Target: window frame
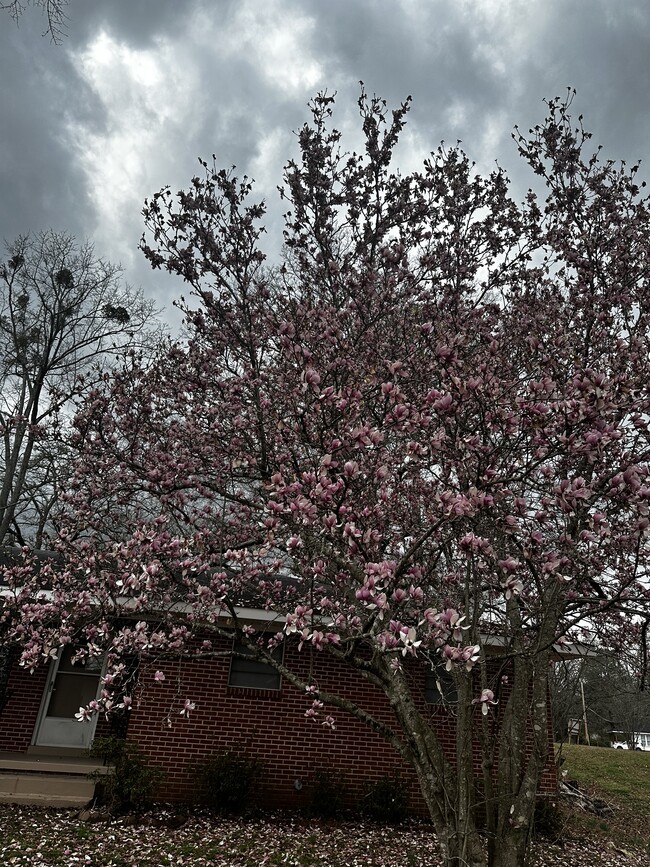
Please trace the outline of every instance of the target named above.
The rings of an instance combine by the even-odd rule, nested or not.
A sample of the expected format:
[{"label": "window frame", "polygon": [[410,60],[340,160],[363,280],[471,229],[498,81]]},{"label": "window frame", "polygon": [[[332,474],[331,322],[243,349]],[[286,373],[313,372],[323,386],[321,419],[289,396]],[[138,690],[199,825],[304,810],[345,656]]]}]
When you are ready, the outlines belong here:
[{"label": "window frame", "polygon": [[[248,656],[234,655],[244,653],[250,649],[234,636],[232,643],[232,654],[230,658],[228,677],[228,688],[237,690],[241,689],[272,692],[279,693],[282,688],[282,675],[273,666],[262,660],[255,659],[252,653]],[[284,660],[284,641],[275,647],[271,653],[281,664]],[[233,681],[234,676],[239,682]]]}]

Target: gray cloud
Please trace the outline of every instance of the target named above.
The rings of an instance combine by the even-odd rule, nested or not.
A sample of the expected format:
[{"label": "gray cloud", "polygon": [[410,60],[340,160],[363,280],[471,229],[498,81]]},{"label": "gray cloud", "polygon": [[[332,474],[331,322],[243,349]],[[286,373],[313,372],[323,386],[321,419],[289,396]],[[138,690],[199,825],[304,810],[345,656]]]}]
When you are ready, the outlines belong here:
[{"label": "gray cloud", "polygon": [[[68,38],[75,42],[81,42],[91,39],[98,29],[104,29],[126,39],[133,47],[147,47],[161,34],[172,33],[179,28],[196,7],[199,0],[128,0],[71,0],[68,27]],[[233,4],[229,2],[216,4],[225,8]]]},{"label": "gray cloud", "polygon": [[[62,131],[68,114],[73,111],[85,124],[101,123],[101,114],[90,104],[84,83],[79,80],[66,55],[41,38],[42,22],[37,17],[34,21],[22,20],[20,29],[16,29],[9,19],[3,19],[0,31],[0,116],[2,120],[0,136],[1,182],[0,209],[0,235],[8,240],[19,234],[64,222],[77,231],[93,222],[93,212],[85,198],[85,178],[72,160]],[[29,45],[34,44],[38,50],[30,52]]]},{"label": "gray cloud", "polygon": [[609,156],[631,160],[645,156],[650,138],[647,83],[650,66],[650,9],[644,0],[615,4],[605,0],[407,0],[379,0],[269,0],[263,4],[246,0],[71,0],[68,39],[58,48],[40,37],[44,25],[35,10],[28,10],[18,30],[7,17],[0,19],[0,153],[2,169],[0,235],[9,239],[21,232],[52,227],[95,238],[101,254],[125,264],[129,278],[166,303],[183,289],[178,282],[151,273],[138,251],[142,200],[167,183],[175,190],[187,185],[198,168],[196,157],[217,154],[218,161],[253,175],[270,203],[271,238],[278,240],[280,220],[275,191],[283,163],[297,151],[293,131],[307,118],[306,102],[320,88],[338,91],[336,122],[358,142],[354,128],[359,79],[393,105],[411,93],[414,100],[402,158],[416,162],[441,141],[460,140],[481,168],[490,168],[495,158],[509,169],[519,191],[529,182],[509,137],[515,122],[526,128],[544,118],[543,98],[562,93],[569,83],[579,89],[575,105]]}]

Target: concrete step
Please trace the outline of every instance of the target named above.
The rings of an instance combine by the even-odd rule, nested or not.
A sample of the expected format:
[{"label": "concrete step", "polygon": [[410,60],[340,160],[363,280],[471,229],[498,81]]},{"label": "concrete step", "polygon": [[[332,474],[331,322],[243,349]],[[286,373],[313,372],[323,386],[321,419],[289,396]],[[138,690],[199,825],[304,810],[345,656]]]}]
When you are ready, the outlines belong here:
[{"label": "concrete step", "polygon": [[58,807],[81,807],[90,801],[94,794],[95,784],[84,775],[48,773],[18,773],[5,771],[0,773],[0,802]]},{"label": "concrete step", "polygon": [[87,757],[61,755],[0,752],[0,802],[59,807],[82,807],[93,798],[95,786],[94,782],[88,779],[88,774],[94,772],[106,773],[108,768]]},{"label": "concrete step", "polygon": [[28,772],[71,774],[87,774],[97,771],[101,773],[107,772],[107,767],[92,760],[69,759],[58,757],[43,756],[36,757],[17,754],[5,755],[0,754],[0,772],[7,770],[14,770]]}]

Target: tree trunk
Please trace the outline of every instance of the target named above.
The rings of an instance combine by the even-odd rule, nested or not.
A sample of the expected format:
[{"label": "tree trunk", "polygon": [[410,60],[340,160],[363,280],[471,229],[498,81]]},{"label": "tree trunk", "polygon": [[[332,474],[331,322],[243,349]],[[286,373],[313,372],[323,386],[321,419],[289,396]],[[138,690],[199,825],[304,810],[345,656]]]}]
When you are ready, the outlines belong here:
[{"label": "tree trunk", "polygon": [[515,684],[501,723],[499,764],[497,794],[498,798],[498,821],[495,835],[489,846],[489,867],[521,867],[524,863],[529,840],[532,833],[539,782],[548,757],[549,747],[548,720],[548,673],[550,653],[546,651],[532,660],[517,659],[514,664]]},{"label": "tree trunk", "polygon": [[489,867],[521,867],[525,864],[526,853],[529,839],[528,828],[511,828],[507,834],[501,836],[489,862]]},{"label": "tree trunk", "polygon": [[472,816],[458,811],[457,807],[458,797],[458,785],[455,773],[451,772],[445,779],[444,787],[433,782],[437,776],[433,767],[425,768],[420,762],[416,762],[415,767],[423,797],[427,806],[440,844],[442,859],[440,863],[441,867],[487,867],[487,860]]},{"label": "tree trunk", "polygon": [[[474,782],[472,770],[471,737],[472,722],[471,705],[456,721],[461,730],[457,738],[457,748],[470,751],[454,767],[445,755],[439,740],[427,719],[422,716],[413,701],[408,684],[403,674],[393,672],[387,694],[403,732],[409,734],[409,758],[416,772],[421,791],[433,823],[441,848],[441,867],[487,867],[487,861],[475,822],[474,807]],[[460,780],[463,773],[467,778]]]},{"label": "tree trunk", "polygon": [[473,766],[473,741],[481,727],[473,707],[470,681],[459,689],[459,703],[456,710],[456,761],[449,759],[428,719],[423,716],[415,705],[403,675],[393,674],[387,694],[403,732],[408,733],[408,749],[405,755],[414,766],[422,794],[440,843],[443,867],[523,867],[532,830],[538,787],[549,749],[547,698],[550,642],[547,648],[533,657],[517,656],[513,661],[513,686],[497,728],[484,734],[499,738],[498,765],[493,790],[493,817],[489,835],[483,834],[477,825],[476,802],[477,784],[482,778]]}]

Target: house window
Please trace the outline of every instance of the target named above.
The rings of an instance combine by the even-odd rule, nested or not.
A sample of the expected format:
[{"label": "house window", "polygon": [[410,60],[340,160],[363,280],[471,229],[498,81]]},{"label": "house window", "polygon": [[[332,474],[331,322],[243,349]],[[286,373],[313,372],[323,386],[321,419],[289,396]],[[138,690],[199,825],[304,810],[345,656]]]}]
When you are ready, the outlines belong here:
[{"label": "house window", "polygon": [[[247,657],[232,656],[229,675],[228,685],[232,687],[240,687],[264,690],[281,690],[281,674],[268,663],[255,659],[250,650],[243,642],[235,641],[233,645],[233,652],[247,654]],[[271,651],[272,658],[281,663],[283,659],[283,645],[279,645]]]},{"label": "house window", "polygon": [[425,699],[427,703],[437,705],[457,703],[458,699],[457,689],[451,674],[444,666],[437,666],[435,669],[427,671],[425,678]]}]

